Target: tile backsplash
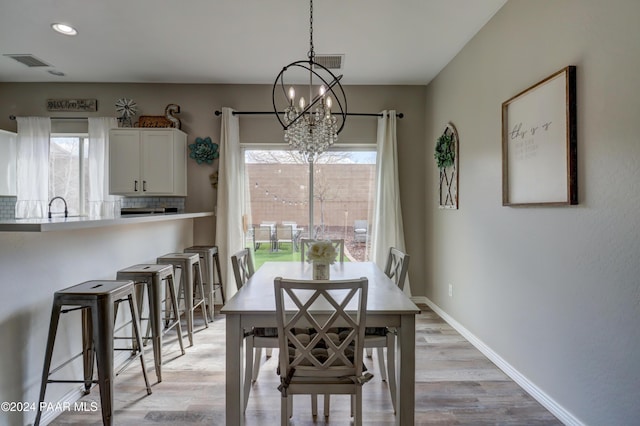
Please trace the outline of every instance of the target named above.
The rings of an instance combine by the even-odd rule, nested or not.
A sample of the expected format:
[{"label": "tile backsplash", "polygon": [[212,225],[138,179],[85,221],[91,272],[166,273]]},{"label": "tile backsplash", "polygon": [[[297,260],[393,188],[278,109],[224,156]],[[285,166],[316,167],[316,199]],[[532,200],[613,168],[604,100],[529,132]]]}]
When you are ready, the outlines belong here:
[{"label": "tile backsplash", "polygon": [[0,220],[11,220],[15,218],[15,208],[17,200],[17,196],[0,196]]},{"label": "tile backsplash", "polygon": [[185,199],[182,197],[123,197],[121,201],[121,207],[126,208],[159,208],[168,207],[177,208],[178,212],[180,213],[184,212],[185,206]]},{"label": "tile backsplash", "polygon": [[[157,208],[168,207],[177,208],[178,213],[183,213],[185,209],[185,199],[182,197],[123,197],[121,200],[121,207],[128,208],[138,208],[142,207]],[[15,219],[15,208],[17,200],[17,197],[13,196],[0,196],[0,220],[11,220]]]}]

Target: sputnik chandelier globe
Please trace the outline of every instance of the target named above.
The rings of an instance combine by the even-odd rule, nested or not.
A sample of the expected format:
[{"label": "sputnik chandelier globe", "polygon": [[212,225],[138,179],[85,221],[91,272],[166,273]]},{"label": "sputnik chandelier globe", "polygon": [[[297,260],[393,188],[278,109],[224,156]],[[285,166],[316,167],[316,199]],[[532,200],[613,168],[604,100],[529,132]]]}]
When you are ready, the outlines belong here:
[{"label": "sputnik chandelier globe", "polygon": [[[274,112],[284,130],[284,139],[292,149],[296,150],[305,157],[309,163],[313,163],[319,154],[323,153],[338,140],[338,135],[344,127],[347,115],[347,102],[345,94],[340,82],[342,75],[336,76],[325,66],[316,62],[313,40],[313,0],[310,0],[310,11],[309,44],[308,59],[293,62],[283,68],[276,78],[273,86],[272,95]],[[292,82],[300,81],[300,76],[308,80],[308,86],[302,89],[308,89],[309,97],[308,103],[302,95],[296,103],[296,91]]]}]

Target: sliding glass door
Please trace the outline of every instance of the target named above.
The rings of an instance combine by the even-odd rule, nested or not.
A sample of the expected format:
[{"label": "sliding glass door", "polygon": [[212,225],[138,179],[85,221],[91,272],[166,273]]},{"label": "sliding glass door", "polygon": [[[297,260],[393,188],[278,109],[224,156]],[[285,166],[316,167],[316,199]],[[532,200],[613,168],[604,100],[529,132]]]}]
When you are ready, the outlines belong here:
[{"label": "sliding glass door", "polygon": [[[345,239],[345,257],[350,261],[369,261],[369,245],[375,180],[376,155],[374,146],[367,150],[335,150],[322,154],[313,166],[309,165],[300,154],[289,150],[245,148],[246,198],[250,213],[245,220],[246,245],[255,249],[256,267],[266,260],[283,260],[300,261],[299,242],[300,238],[333,239]],[[313,184],[313,203],[310,209],[309,186]],[[310,214],[313,214],[313,230],[309,230]]]}]

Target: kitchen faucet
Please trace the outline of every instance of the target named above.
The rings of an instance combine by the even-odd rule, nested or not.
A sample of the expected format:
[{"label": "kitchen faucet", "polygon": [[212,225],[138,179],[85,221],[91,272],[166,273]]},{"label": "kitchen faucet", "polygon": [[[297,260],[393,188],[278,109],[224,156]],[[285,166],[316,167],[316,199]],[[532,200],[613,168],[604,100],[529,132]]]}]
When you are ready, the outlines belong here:
[{"label": "kitchen faucet", "polygon": [[65,218],[69,217],[68,216],[67,202],[66,201],[63,197],[59,196],[56,196],[51,199],[49,203],[48,216],[48,218],[52,218],[51,206],[54,200],[59,199],[61,199],[63,202],[65,207],[64,212]]}]

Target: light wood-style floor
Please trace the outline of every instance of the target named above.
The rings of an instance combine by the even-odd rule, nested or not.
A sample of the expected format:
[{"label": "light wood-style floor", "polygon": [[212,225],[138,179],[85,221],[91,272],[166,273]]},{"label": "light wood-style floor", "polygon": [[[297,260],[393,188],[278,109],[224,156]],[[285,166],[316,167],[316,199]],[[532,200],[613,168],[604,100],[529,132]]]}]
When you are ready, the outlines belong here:
[{"label": "light wood-style floor", "polygon": [[[563,424],[530,396],[428,307],[421,305],[422,312],[416,320],[416,425],[560,425]],[[223,315],[218,315],[208,328],[196,333],[193,347],[187,347],[186,355],[181,356],[173,332],[166,336],[164,351],[163,382],[156,383],[150,346],[147,352],[147,363],[153,394],[147,397],[139,363],[133,363],[114,380],[115,425],[225,425],[225,320]],[[280,424],[280,395],[277,389],[276,356],[266,360],[263,354],[263,363],[258,381],[254,384],[246,413],[246,425],[268,426]],[[394,425],[394,416],[386,383],[381,381],[375,352],[374,358],[366,360],[367,367],[375,376],[364,388],[364,425]],[[315,420],[310,413],[310,399],[305,396],[294,397],[294,415],[291,425],[350,425],[348,396],[332,396],[330,416],[326,419],[322,416],[322,399],[319,403],[320,416]],[[54,420],[53,425],[102,425],[100,410],[94,412],[67,411]],[[96,387],[83,401],[99,401],[99,393]]]}]

